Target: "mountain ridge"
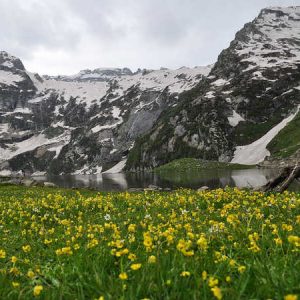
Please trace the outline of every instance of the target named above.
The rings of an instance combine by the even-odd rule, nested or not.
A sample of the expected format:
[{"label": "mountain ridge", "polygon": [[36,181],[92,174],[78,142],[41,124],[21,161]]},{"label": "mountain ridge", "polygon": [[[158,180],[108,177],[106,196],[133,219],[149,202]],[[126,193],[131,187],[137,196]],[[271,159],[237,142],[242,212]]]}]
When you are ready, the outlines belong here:
[{"label": "mountain ridge", "polygon": [[[23,67],[19,70],[14,63],[8,64],[9,59],[16,62],[16,58],[2,51],[0,56],[5,57],[6,65],[0,64],[0,73],[5,74],[4,79],[0,81],[2,104],[0,116],[0,158],[1,168],[13,171],[24,169],[34,172],[46,171],[58,174],[63,173],[98,173],[105,170],[122,159],[123,155],[128,152],[136,137],[144,133],[152,127],[153,123],[162,111],[172,105],[177,105],[177,95],[183,90],[188,89],[209,72],[211,67],[182,68],[175,70],[163,69],[159,70],[132,72],[127,68],[119,69],[98,68],[94,70],[84,70],[73,76],[42,76],[28,72]],[[25,94],[22,88],[25,82],[27,86]]]}]

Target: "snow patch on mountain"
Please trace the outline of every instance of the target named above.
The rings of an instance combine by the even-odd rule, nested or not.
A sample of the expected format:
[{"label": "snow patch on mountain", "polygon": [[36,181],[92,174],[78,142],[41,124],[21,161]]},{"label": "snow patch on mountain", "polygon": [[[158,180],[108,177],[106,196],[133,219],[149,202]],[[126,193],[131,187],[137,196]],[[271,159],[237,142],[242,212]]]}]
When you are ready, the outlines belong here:
[{"label": "snow patch on mountain", "polygon": [[263,136],[259,139],[252,143],[248,145],[242,146],[238,146],[235,151],[234,156],[231,162],[236,163],[248,165],[252,165],[257,164],[261,162],[268,156],[270,156],[270,152],[268,151],[267,146],[274,138],[289,122],[293,120],[298,113],[300,108],[299,105],[295,113],[284,119]]},{"label": "snow patch on mountain", "polygon": [[32,151],[42,146],[46,146],[49,151],[56,151],[56,157],[58,156],[61,150],[65,145],[69,143],[70,139],[70,132],[66,131],[61,135],[57,137],[51,139],[47,138],[44,134],[40,134],[34,135],[27,139],[20,142],[10,143],[6,143],[4,148],[0,146],[0,162],[11,159],[16,156],[27,152]]},{"label": "snow patch on mountain", "polygon": [[17,84],[16,83],[24,80],[25,79],[21,76],[17,74],[15,74],[9,71],[0,70],[0,85],[3,84],[9,86],[17,86]]},{"label": "snow patch on mountain", "polygon": [[245,119],[234,110],[233,109],[233,113],[232,116],[228,117],[229,124],[233,127],[237,126],[240,123],[238,122],[245,121]]},{"label": "snow patch on mountain", "polygon": [[1,65],[5,67],[12,68],[14,66],[12,62],[10,61],[4,61],[4,62],[0,64]]},{"label": "snow patch on mountain", "polygon": [[115,128],[120,122],[116,122],[116,123],[109,125],[97,125],[90,130],[94,133],[97,133],[103,130]]},{"label": "snow patch on mountain", "polygon": [[48,80],[44,80],[43,84],[40,86],[40,90],[42,87],[44,91],[51,90],[57,93],[61,96],[63,96],[66,101],[68,101],[72,98],[76,99],[76,103],[84,103],[86,106],[86,108],[90,108],[91,105],[95,103],[99,103],[101,99],[105,96],[110,86],[105,82],[77,82],[63,81],[52,79]]},{"label": "snow patch on mountain", "polygon": [[218,87],[226,85],[230,83],[230,80],[226,80],[221,78],[222,79],[219,79],[211,83],[211,85],[213,85],[217,87]]},{"label": "snow patch on mountain", "polygon": [[10,144],[6,144],[6,148],[0,148],[0,160],[4,161],[4,160],[12,158],[12,157],[25,152],[31,151],[44,144],[48,142],[48,140],[43,134],[39,134],[37,135],[32,137],[24,141],[23,141],[16,143]]},{"label": "snow patch on mountain", "polygon": [[122,171],[125,167],[127,159],[124,159],[122,160],[118,163],[115,165],[110,169],[102,173],[105,174],[113,174],[122,172]]},{"label": "snow patch on mountain", "polygon": [[63,143],[53,146],[52,145],[49,149],[48,147],[48,151],[53,152],[51,151],[55,152],[55,157],[54,155],[53,159],[56,159],[59,155],[62,149],[65,145],[66,143],[67,145],[66,141],[66,139]]}]

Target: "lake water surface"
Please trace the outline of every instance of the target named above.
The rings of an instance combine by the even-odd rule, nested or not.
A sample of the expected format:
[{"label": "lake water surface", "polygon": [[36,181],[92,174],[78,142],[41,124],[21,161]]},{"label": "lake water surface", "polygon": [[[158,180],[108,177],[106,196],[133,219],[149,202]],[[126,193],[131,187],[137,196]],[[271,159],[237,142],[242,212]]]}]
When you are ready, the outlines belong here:
[{"label": "lake water surface", "polygon": [[[196,172],[179,173],[173,172],[158,174],[149,172],[145,173],[126,173],[110,174],[88,175],[65,175],[57,176],[51,175],[35,177],[36,180],[51,181],[60,187],[69,188],[89,188],[96,189],[100,191],[121,191],[133,188],[145,188],[150,185],[154,185],[163,188],[169,188],[173,189],[182,187],[196,189],[205,186],[212,188],[220,188],[228,186],[241,188],[248,187],[253,188],[261,186],[265,184],[280,172],[276,169],[257,169],[235,170],[227,170],[216,169],[212,170],[204,170]],[[300,184],[295,184],[291,189],[300,191]]]}]

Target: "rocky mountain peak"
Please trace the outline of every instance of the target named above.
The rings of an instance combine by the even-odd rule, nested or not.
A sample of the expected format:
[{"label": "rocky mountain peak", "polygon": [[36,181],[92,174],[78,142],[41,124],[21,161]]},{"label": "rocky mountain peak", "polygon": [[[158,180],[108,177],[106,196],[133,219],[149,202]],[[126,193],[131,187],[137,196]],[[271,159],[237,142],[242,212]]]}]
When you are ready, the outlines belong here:
[{"label": "rocky mountain peak", "polygon": [[24,66],[20,59],[16,57],[11,55],[5,51],[0,51],[0,69],[9,69],[14,68],[20,70],[25,70]]},{"label": "rocky mountain peak", "polygon": [[133,74],[131,70],[128,68],[99,68],[92,70],[88,69],[80,71],[77,75],[71,76],[73,79],[80,80],[101,80],[101,79],[105,81],[109,80],[115,77],[125,76],[129,76]]},{"label": "rocky mountain peak", "polygon": [[[10,111],[19,107],[24,107],[26,104],[28,98],[32,97],[35,93],[36,89],[32,81],[28,75],[25,69],[23,64],[20,59],[10,54],[5,51],[0,51],[0,111],[2,112],[6,111]],[[0,124],[1,122],[1,116],[0,118]],[[1,135],[1,129],[0,132]]]},{"label": "rocky mountain peak", "polygon": [[[274,67],[281,68],[288,68],[300,62],[300,6],[295,6],[286,8],[274,7],[270,7],[262,10],[257,18],[245,25],[236,35],[229,48],[224,50],[220,55],[215,67],[215,71],[224,72],[220,76],[228,77],[239,72],[243,68],[245,72],[255,68],[264,69],[269,69]],[[235,66],[237,62],[240,62],[238,70]],[[230,62],[224,61],[224,58],[230,59]]]}]

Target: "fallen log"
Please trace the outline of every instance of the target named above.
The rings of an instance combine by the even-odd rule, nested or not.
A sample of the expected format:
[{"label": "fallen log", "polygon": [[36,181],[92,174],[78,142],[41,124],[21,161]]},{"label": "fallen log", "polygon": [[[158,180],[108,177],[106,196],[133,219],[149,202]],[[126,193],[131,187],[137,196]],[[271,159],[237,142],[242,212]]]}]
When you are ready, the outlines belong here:
[{"label": "fallen log", "polygon": [[300,178],[300,166],[299,162],[296,166],[292,167],[288,167],[284,169],[283,170],[276,178],[270,181],[264,186],[262,187],[262,191],[267,192],[277,192],[281,193],[287,189],[294,180]]}]

